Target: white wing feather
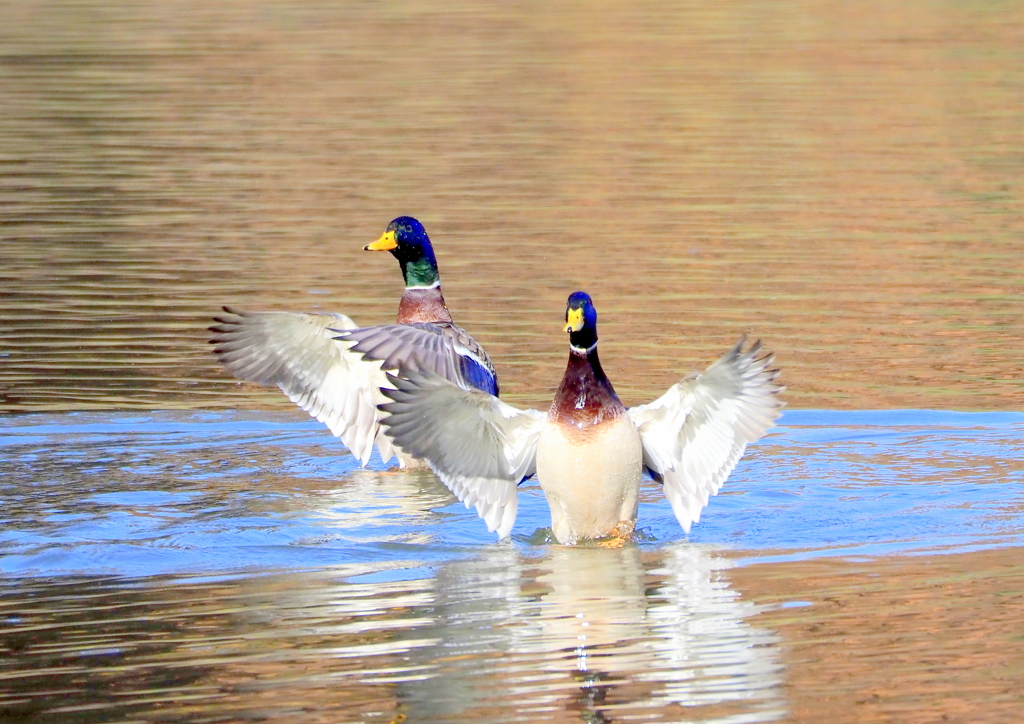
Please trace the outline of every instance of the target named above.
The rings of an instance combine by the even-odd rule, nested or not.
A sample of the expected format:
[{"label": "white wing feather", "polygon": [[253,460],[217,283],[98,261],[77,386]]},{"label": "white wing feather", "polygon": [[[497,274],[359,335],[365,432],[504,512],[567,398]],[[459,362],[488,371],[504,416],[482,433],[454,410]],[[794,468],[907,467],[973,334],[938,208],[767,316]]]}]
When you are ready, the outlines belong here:
[{"label": "white wing feather", "polygon": [[375,443],[385,463],[398,452],[380,428],[381,413],[376,406],[388,401],[379,390],[389,384],[380,361],[364,360],[361,354],[347,352],[352,342],[336,341],[332,329],[353,329],[358,326],[347,316],[339,314],[307,314],[283,312],[242,312],[225,307],[225,315],[217,318],[218,324],[211,327],[216,354],[228,370],[237,377],[262,384],[277,385],[294,403],[327,426],[365,467]]},{"label": "white wing feather", "polygon": [[757,356],[761,349],[759,341],[743,352],[745,339],[741,339],[733,348],[702,373],[691,375],[673,386],[655,402],[629,409],[629,413],[640,432],[645,466],[663,479],[665,493],[679,522],[686,532],[697,521],[710,496],[717,494],[749,444],[763,436],[773,425],[783,406],[777,396],[784,388],[774,383],[778,371],[770,368],[772,355]]},{"label": "white wing feather", "polygon": [[535,472],[537,442],[546,416],[536,410],[519,410],[488,394],[475,389],[466,390],[431,372],[406,370],[407,378],[400,379],[389,375],[390,387],[382,392],[393,401],[381,407],[388,415],[381,421],[397,445],[410,454],[427,461],[435,473],[467,507],[473,506],[492,532],[503,538],[509,535],[517,514],[517,485]]}]

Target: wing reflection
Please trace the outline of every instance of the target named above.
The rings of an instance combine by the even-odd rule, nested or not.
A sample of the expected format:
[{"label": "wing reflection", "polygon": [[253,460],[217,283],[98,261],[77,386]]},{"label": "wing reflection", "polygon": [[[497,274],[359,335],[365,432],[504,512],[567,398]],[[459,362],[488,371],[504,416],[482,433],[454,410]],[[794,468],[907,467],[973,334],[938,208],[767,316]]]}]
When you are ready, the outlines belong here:
[{"label": "wing reflection", "polygon": [[437,510],[455,501],[454,497],[435,476],[426,471],[406,470],[391,472],[380,472],[369,470],[356,470],[346,475],[340,486],[320,494],[318,501],[318,516],[329,523],[328,529],[340,531],[348,538],[362,538],[379,542],[430,543],[436,536]]}]

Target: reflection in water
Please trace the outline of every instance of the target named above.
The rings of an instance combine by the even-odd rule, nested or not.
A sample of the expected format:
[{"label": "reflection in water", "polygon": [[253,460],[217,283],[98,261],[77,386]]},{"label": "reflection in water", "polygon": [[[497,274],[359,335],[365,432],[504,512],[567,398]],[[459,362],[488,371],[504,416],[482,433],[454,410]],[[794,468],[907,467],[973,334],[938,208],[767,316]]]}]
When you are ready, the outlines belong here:
[{"label": "reflection in water", "polygon": [[344,569],[269,575],[234,580],[142,579],[39,579],[0,587],[3,658],[0,667],[0,713],[84,721],[136,716],[155,719],[257,717],[301,720],[310,709],[322,716],[345,714],[345,721],[380,721],[382,715],[420,722],[479,721],[769,721],[783,715],[775,637],[745,621],[756,609],[739,598],[720,574],[727,563],[691,545],[648,554],[636,548],[545,548],[537,555],[525,555],[510,545],[494,545],[471,559],[450,561],[426,576],[351,575]]},{"label": "reflection in water", "polygon": [[[431,530],[437,523],[435,509],[442,508],[454,502],[455,498],[430,471],[408,470],[381,472],[372,470],[356,469],[346,475],[337,488],[323,491],[317,498],[317,517],[324,533],[343,537],[348,540],[363,540],[377,543],[398,542],[409,544],[429,544],[437,538],[436,531]],[[308,499],[299,504],[309,503]]]},{"label": "reflection in water", "polygon": [[514,701],[516,714],[524,721],[563,720],[557,712],[572,713],[570,720],[588,721],[710,719],[743,713],[751,721],[765,721],[781,715],[780,666],[773,649],[774,637],[749,625],[745,619],[756,611],[731,591],[719,572],[727,563],[692,546],[680,545],[653,555],[632,547],[618,549],[550,547],[539,557],[523,556],[507,546],[495,546],[474,559],[449,563],[438,572],[430,633],[439,643],[428,651],[433,667],[428,678],[403,684],[401,697],[418,716],[439,721],[464,718],[487,720],[486,712],[501,711]]}]

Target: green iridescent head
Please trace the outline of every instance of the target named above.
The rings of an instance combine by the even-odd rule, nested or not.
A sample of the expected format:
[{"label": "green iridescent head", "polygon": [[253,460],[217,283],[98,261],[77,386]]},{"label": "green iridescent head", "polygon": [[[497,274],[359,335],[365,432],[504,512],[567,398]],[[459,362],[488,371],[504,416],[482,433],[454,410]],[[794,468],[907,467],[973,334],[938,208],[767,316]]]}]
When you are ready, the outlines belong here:
[{"label": "green iridescent head", "polygon": [[407,288],[412,287],[432,287],[440,283],[436,260],[429,238],[422,224],[413,217],[404,216],[393,219],[382,236],[376,241],[365,246],[364,250],[379,251],[390,251],[400,264]]}]

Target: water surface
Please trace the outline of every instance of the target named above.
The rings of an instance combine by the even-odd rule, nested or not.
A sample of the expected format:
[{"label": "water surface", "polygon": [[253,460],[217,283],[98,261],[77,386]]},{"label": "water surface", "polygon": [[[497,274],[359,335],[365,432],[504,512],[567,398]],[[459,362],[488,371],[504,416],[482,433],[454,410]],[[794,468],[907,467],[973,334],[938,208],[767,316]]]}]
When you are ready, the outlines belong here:
[{"label": "water surface", "polygon": [[690,7],[664,2],[573,4],[446,2],[345,3],[329,7],[231,0],[214,4],[175,0],[157,5],[7,1],[0,36],[0,73],[5,111],[0,121],[0,339],[0,410],[251,407],[255,398],[223,377],[204,346],[204,328],[223,303],[252,308],[341,310],[363,325],[393,321],[402,282],[391,258],[361,251],[398,214],[420,217],[435,242],[453,315],[490,349],[511,398],[540,405],[557,383],[565,347],[558,325],[569,292],[585,288],[598,304],[606,369],[632,405],[709,362],[747,331],[780,353],[792,406],[822,408],[1020,409],[1024,212],[1024,8],[1013,3],[918,1],[908,3],[732,2]]},{"label": "water surface", "polygon": [[[0,13],[0,656],[0,718],[28,721],[414,721],[1015,722],[1023,709],[1021,488],[1024,189],[1024,5],[986,2],[727,2],[485,3],[470,1],[315,4],[227,0],[121,4],[9,0]],[[275,392],[237,383],[215,365],[204,331],[220,307],[343,311],[364,325],[393,321],[402,284],[392,258],[360,251],[401,213],[420,217],[434,239],[450,309],[494,357],[508,401],[544,409],[564,367],[563,301],[576,288],[589,291],[599,307],[603,364],[626,404],[645,402],[749,333],[777,353],[789,406],[779,429],[753,448],[689,536],[683,536],[653,483],[643,491],[640,540],[627,548],[567,550],[544,543],[545,503],[534,485],[525,486],[513,541],[501,545],[430,475],[358,469],[346,451]]]},{"label": "water surface", "polygon": [[[6,468],[0,558],[0,643],[7,652],[0,670],[0,707],[11,715],[89,721],[276,717],[311,722],[332,712],[354,722],[406,716],[418,721],[677,721],[772,721],[787,718],[792,698],[783,682],[803,671],[798,661],[787,668],[780,632],[802,609],[825,605],[803,581],[780,591],[746,569],[785,579],[790,563],[900,555],[963,557],[967,552],[1021,546],[1022,460],[1024,413],[986,413],[790,411],[771,435],[757,443],[687,537],[652,482],[644,490],[638,541],[620,548],[566,547],[546,542],[547,508],[536,484],[524,485],[513,540],[500,543],[429,473],[394,472],[375,460],[365,469],[316,423],[292,415],[188,412],[34,414],[5,417],[0,432]],[[1009,629],[988,642],[1008,655],[1017,646]]]},{"label": "water surface", "polygon": [[[11,575],[95,574],[146,575],[363,564],[371,570],[422,566],[472,552],[495,541],[474,513],[458,502],[431,472],[391,470],[375,454],[366,469],[318,423],[299,413],[158,412],[145,414],[85,413],[12,415],[0,421],[5,472],[0,492],[5,501],[0,570]],[[638,542],[643,549],[683,544],[742,552],[754,561],[796,559],[826,555],[876,555],[955,551],[1022,544],[1020,510],[1024,500],[1024,413],[963,413],[916,411],[792,411],[784,413],[780,426],[751,448],[689,536],[684,535],[655,482],[647,480],[641,499]],[[548,507],[535,480],[520,487],[520,506],[512,538],[527,548],[547,542]]]}]

